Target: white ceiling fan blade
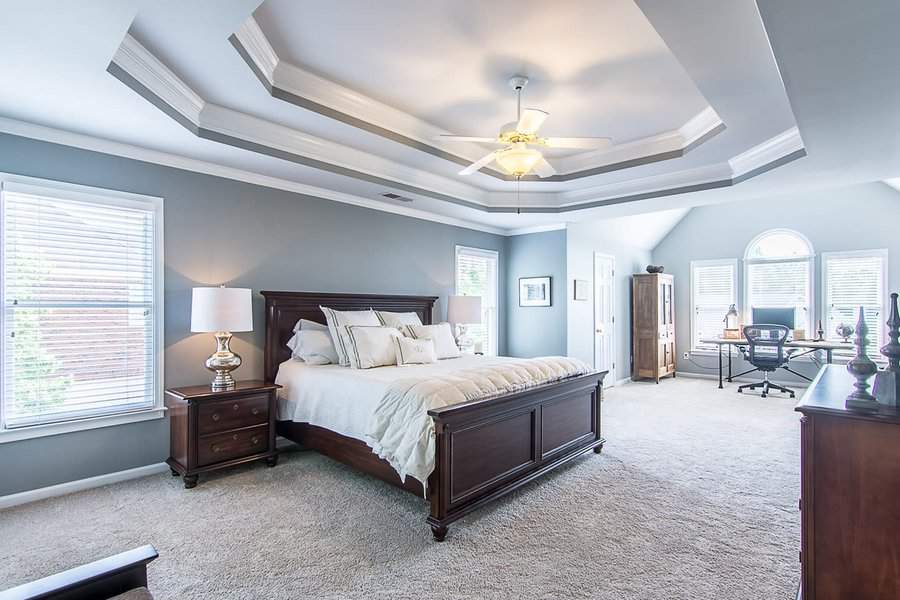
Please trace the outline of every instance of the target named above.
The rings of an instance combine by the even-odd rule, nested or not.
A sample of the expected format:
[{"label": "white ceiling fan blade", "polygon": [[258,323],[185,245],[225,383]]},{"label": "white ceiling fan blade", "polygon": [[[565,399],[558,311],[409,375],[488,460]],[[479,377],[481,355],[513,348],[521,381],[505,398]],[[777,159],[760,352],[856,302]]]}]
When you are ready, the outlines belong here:
[{"label": "white ceiling fan blade", "polygon": [[459,172],[460,175],[469,175],[476,172],[491,162],[495,159],[495,152],[491,152],[480,159]]},{"label": "white ceiling fan blade", "polygon": [[551,137],[545,139],[545,146],[552,148],[592,149],[602,148],[611,145],[611,138],[605,137]]},{"label": "white ceiling fan blade", "polygon": [[450,142],[476,142],[480,143],[503,144],[504,142],[499,141],[497,138],[489,137],[465,136],[453,135],[439,135],[434,139]]},{"label": "white ceiling fan blade", "polygon": [[542,178],[547,177],[554,175],[556,171],[550,163],[546,159],[542,158],[541,160],[537,162],[533,168],[533,170],[538,176]]},{"label": "white ceiling fan blade", "polygon": [[542,110],[533,108],[527,108],[522,111],[519,121],[516,126],[516,131],[525,134],[531,134],[535,133],[550,114]]}]

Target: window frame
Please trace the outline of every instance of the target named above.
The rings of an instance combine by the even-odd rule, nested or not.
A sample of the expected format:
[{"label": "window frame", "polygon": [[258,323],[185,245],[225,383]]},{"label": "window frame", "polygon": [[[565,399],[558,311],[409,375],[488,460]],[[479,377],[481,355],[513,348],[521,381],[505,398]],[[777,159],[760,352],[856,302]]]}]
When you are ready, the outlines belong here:
[{"label": "window frame", "polygon": [[[495,308],[496,314],[491,333],[494,339],[494,344],[496,352],[495,356],[500,356],[500,332],[501,310],[502,305],[500,281],[501,281],[500,266],[500,252],[496,250],[456,244],[454,250],[453,281],[454,296],[459,294],[458,285],[458,267],[460,252],[468,252],[475,255],[480,255],[495,261],[495,278],[496,304]],[[486,349],[482,349],[485,355],[492,356]],[[484,304],[481,309],[484,310]]]},{"label": "window frame", "polygon": [[[888,278],[889,274],[888,266],[889,252],[887,248],[872,249],[822,252],[820,256],[820,262],[821,276],[820,289],[822,304],[822,313],[820,317],[825,328],[825,339],[832,339],[833,333],[830,329],[827,316],[828,304],[827,286],[828,286],[827,268],[826,264],[829,259],[838,258],[879,256],[882,260],[882,281],[883,287],[881,301],[881,310],[877,325],[872,322],[871,316],[867,315],[866,322],[869,327],[870,331],[876,326],[881,328],[881,341],[886,343],[888,330],[886,323],[890,305],[890,287]],[[834,355],[835,362],[842,361],[847,361],[854,355],[853,351],[835,350]],[[886,362],[886,358],[879,353],[874,355],[870,354],[870,358],[881,365]]]},{"label": "window frame", "polygon": [[[0,444],[28,439],[162,418],[165,414],[164,399],[164,330],[165,322],[164,301],[164,199],[159,197],[18,175],[0,172],[0,203],[5,192],[16,192],[41,195],[55,198],[116,207],[150,209],[154,213],[153,252],[153,309],[154,313],[153,342],[154,346],[153,402],[151,407],[137,410],[133,409],[93,416],[88,416],[50,423],[35,424],[11,429],[6,429],[3,372],[0,368]],[[5,327],[5,299],[0,299],[0,335],[5,341],[7,334]],[[0,243],[0,280],[5,281],[6,269],[5,244]],[[0,208],[0,232],[4,231],[4,211]],[[0,361],[3,361],[4,344],[0,343]]]},{"label": "window frame", "polygon": [[[806,294],[808,302],[807,311],[807,322],[805,330],[807,336],[812,335],[812,329],[816,324],[816,284],[815,280],[816,258],[814,247],[808,238],[798,231],[786,228],[775,228],[765,230],[753,238],[745,248],[742,273],[742,283],[743,291],[742,295],[743,307],[742,313],[744,324],[751,323],[752,317],[752,308],[749,297],[751,288],[749,274],[750,266],[756,264],[799,263],[806,263],[807,272],[808,276]],[[809,250],[809,254],[800,256],[768,258],[750,258],[749,253],[758,241],[773,234],[780,234],[794,235],[804,242]],[[795,321],[795,330],[799,328]]]},{"label": "window frame", "polygon": [[[693,354],[715,354],[719,351],[715,348],[709,348],[696,346],[696,324],[695,283],[695,266],[713,266],[726,265],[732,267],[733,289],[732,303],[738,306],[739,288],[738,258],[727,258],[725,259],[703,259],[690,261],[690,325],[691,345],[690,352]],[[727,314],[723,311],[723,317]]]}]

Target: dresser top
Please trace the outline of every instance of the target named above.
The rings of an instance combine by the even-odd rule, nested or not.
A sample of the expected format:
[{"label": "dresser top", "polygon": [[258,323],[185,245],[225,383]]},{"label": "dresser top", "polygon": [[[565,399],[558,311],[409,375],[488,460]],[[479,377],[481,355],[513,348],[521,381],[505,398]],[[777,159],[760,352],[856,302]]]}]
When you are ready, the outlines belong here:
[{"label": "dresser top", "polygon": [[[900,410],[896,407],[879,405],[879,411],[871,413],[846,409],[845,400],[852,390],[855,379],[846,369],[845,365],[830,364],[824,366],[803,395],[795,410],[805,414],[809,413],[826,414],[833,416],[891,422],[900,424]],[[870,385],[874,383],[874,377],[869,380]]]},{"label": "dresser top", "polygon": [[209,384],[166,389],[167,393],[186,399],[193,400],[207,398],[224,398],[235,395],[242,395],[253,392],[264,392],[279,389],[281,386],[277,384],[265,382],[261,380],[247,380],[236,382],[235,388],[227,390],[213,390]]}]

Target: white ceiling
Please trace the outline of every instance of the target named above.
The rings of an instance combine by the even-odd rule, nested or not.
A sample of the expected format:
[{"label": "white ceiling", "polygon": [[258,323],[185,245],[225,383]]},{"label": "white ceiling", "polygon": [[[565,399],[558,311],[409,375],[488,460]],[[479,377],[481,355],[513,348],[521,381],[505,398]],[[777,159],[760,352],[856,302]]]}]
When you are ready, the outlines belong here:
[{"label": "white ceiling", "polygon": [[254,15],[279,57],[447,130],[466,135],[494,135],[502,124],[515,119],[515,97],[506,81],[514,74],[527,75],[530,81],[524,92],[524,104],[551,112],[541,134],[551,136],[611,136],[618,142],[627,142],[678,128],[708,105],[692,81],[632,0],[573,0],[551,3],[541,0],[434,0],[418,3],[413,11],[408,1],[331,0],[265,0]]},{"label": "white ceiling", "polygon": [[[690,4],[651,0],[569,3],[378,3],[379,12],[364,13],[365,6],[377,4],[346,0],[329,3],[312,0],[3,2],[0,22],[0,75],[7,84],[0,95],[0,130],[206,171],[343,201],[499,232],[741,200],[798,189],[843,185],[900,176],[900,80],[890,75],[900,48],[894,25],[900,19],[900,5],[890,0],[870,0],[863,7],[835,0],[693,0]],[[635,166],[568,182],[523,182],[518,196],[514,184],[480,173],[466,180],[456,175],[460,165],[272,97],[228,40],[254,12],[280,57],[424,120],[454,131],[458,122],[497,127],[513,107],[503,79],[494,76],[521,65],[534,78],[526,103],[532,100],[553,112],[545,133],[562,135],[615,133],[618,138],[668,127],[707,102],[727,128],[680,158]],[[427,193],[400,192],[416,199],[412,204],[391,203],[380,198],[389,187],[198,137],[105,71],[128,31],[207,104],[328,144],[347,160],[361,155],[361,163],[353,165]],[[728,188],[652,197],[674,182],[702,182],[797,124],[807,156]],[[587,201],[650,191],[649,197],[556,214],[496,213],[435,198],[436,193],[472,198],[487,205],[528,206]],[[504,14],[517,9],[519,18],[509,26]],[[524,30],[535,46],[516,44]],[[302,10],[305,20],[290,22],[290,12]],[[349,1],[360,10],[338,12]]]}]

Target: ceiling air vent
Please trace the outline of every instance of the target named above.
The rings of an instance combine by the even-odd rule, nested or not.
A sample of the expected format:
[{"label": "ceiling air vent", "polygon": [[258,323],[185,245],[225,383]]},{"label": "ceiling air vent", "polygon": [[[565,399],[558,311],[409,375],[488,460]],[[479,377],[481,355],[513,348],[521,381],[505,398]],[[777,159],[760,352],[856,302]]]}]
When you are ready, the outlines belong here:
[{"label": "ceiling air vent", "polygon": [[413,202],[413,199],[389,192],[382,194],[383,197],[394,200],[402,202]]}]

